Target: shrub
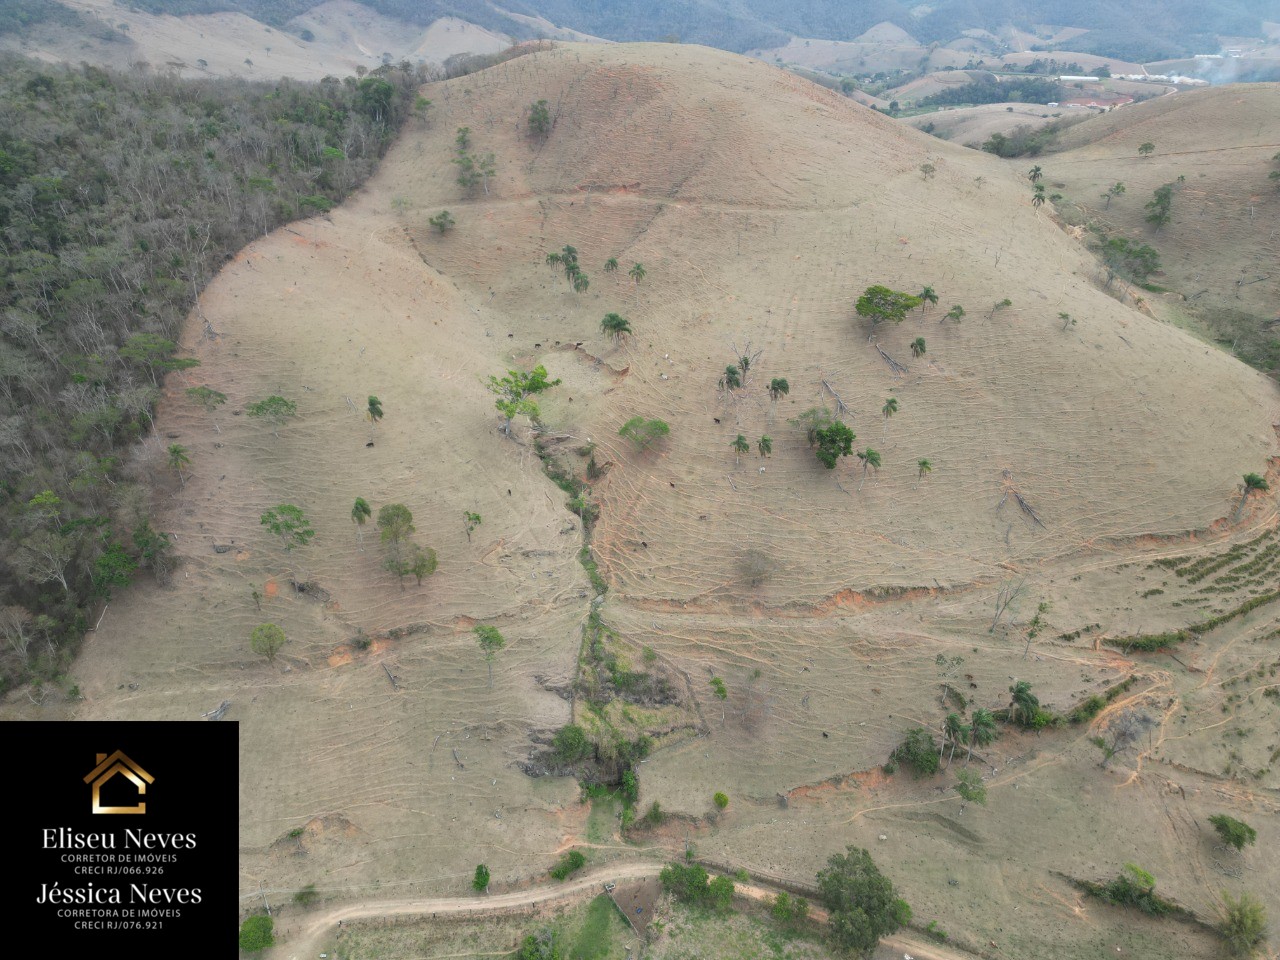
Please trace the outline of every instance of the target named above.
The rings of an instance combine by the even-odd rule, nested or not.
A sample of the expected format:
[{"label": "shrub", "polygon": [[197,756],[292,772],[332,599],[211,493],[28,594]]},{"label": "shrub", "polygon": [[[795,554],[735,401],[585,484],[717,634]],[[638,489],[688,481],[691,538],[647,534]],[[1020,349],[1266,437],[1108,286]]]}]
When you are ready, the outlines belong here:
[{"label": "shrub", "polygon": [[1218,814],[1208,818],[1224,843],[1233,846],[1239,851],[1245,846],[1255,843],[1257,835],[1256,830],[1245,823],[1224,814]]},{"label": "shrub", "polygon": [[675,863],[663,868],[660,877],[664,890],[672,894],[677,900],[689,904],[708,907],[718,912],[726,912],[730,907],[735,888],[733,882],[728,876],[717,876],[712,880],[703,868],[697,865],[684,865]]},{"label": "shrub", "polygon": [[435,216],[428,219],[428,223],[441,234],[443,234],[455,226],[455,221],[448,210],[444,210]]},{"label": "shrub", "polygon": [[546,929],[537,934],[529,934],[523,940],[515,956],[515,960],[561,960],[562,956],[556,937],[555,929]]},{"label": "shrub", "polygon": [[716,792],[713,797],[713,801],[716,807],[721,810],[726,809],[729,804],[729,798],[724,792]]},{"label": "shrub", "polygon": [[1222,893],[1222,904],[1219,909],[1220,919],[1218,930],[1229,952],[1234,956],[1251,956],[1267,936],[1266,908],[1250,894],[1242,893],[1239,899],[1233,899],[1227,892]]},{"label": "shrub", "polygon": [[560,860],[550,871],[550,876],[557,880],[564,880],[571,874],[584,866],[586,861],[585,857],[580,851],[572,850],[563,855]]},{"label": "shrub", "polygon": [[1099,889],[1098,894],[1101,898],[1112,904],[1135,907],[1150,915],[1157,916],[1167,914],[1173,910],[1173,905],[1155,895],[1154,890],[1157,881],[1150,873],[1131,863],[1126,863],[1117,879]]},{"label": "shrub", "polygon": [[318,893],[314,884],[308,884],[300,890],[296,892],[293,899],[297,903],[303,906],[307,906],[314,902],[318,897]]},{"label": "shrub", "polygon": [[735,889],[733,881],[728,876],[717,876],[709,882],[706,898],[706,903],[712,910],[722,913],[727,912],[731,907],[733,894]]},{"label": "shrub", "polygon": [[917,779],[935,774],[939,769],[940,757],[937,745],[932,735],[923,728],[918,727],[908,731],[904,741],[891,753],[890,763],[906,765],[913,770],[913,774]]},{"label": "shrub", "polygon": [[771,908],[771,914],[774,920],[784,927],[793,927],[807,919],[810,903],[802,897],[793,897],[785,892],[779,892]]},{"label": "shrub", "polygon": [[668,424],[660,419],[646,420],[642,417],[638,416],[630,419],[619,429],[619,435],[632,441],[636,447],[643,450],[669,435],[670,429]]},{"label": "shrub", "polygon": [[554,735],[552,742],[552,751],[554,759],[559,763],[568,764],[578,762],[587,758],[594,752],[594,748],[582,727],[575,724],[567,724]]},{"label": "shrub", "polygon": [[269,916],[260,914],[249,917],[242,923],[239,933],[239,948],[246,952],[259,952],[274,945],[273,928],[273,919]]},{"label": "shrub", "polygon": [[660,874],[660,880],[665,891],[671,893],[676,899],[686,903],[700,903],[706,898],[709,882],[709,876],[704,868],[695,864],[689,865],[674,863],[663,868]]},{"label": "shrub", "polygon": [[658,802],[654,801],[644,817],[646,823],[652,826],[658,826],[664,821],[665,815],[662,811]]}]

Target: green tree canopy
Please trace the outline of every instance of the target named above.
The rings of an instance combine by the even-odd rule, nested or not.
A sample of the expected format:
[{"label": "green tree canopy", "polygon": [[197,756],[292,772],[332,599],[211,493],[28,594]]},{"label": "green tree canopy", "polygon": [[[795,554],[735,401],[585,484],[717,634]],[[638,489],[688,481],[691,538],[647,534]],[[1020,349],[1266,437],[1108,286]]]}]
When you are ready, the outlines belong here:
[{"label": "green tree canopy", "polygon": [[894,290],[882,285],[869,286],[855,304],[856,314],[870,320],[873,326],[886,321],[901,322],[909,310],[921,305],[922,301],[921,297]]},{"label": "green tree canopy", "polygon": [[506,417],[504,432],[509,432],[511,420],[518,415],[524,415],[533,420],[538,419],[539,409],[532,397],[560,384],[561,379],[549,380],[545,366],[540,365],[529,371],[508,370],[507,376],[500,378],[490,375],[487,388],[496,395],[495,407]]},{"label": "green tree canopy", "polygon": [[314,537],[315,532],[301,508],[292,504],[280,504],[260,515],[260,523],[270,532],[279,538],[286,552],[290,552],[296,547],[305,546]]},{"label": "green tree canopy", "polygon": [[246,952],[259,952],[274,945],[273,926],[273,918],[263,914],[258,914],[247,918],[242,924],[239,933],[239,948]]},{"label": "green tree canopy", "polygon": [[273,431],[278,440],[278,428],[289,419],[297,415],[297,403],[277,395],[272,395],[260,401],[250,404],[246,408],[247,415],[253,418],[266,420],[273,425]]},{"label": "green tree canopy", "polygon": [[898,897],[894,886],[877,868],[867,850],[849,846],[845,854],[835,854],[829,858],[827,867],[818,873],[817,880],[823,903],[828,912],[831,939],[838,948],[870,958],[882,937],[893,933],[910,921],[911,911],[905,901]]},{"label": "green tree canopy", "polygon": [[849,456],[852,452],[852,445],[857,436],[848,426],[840,422],[834,422],[827,426],[816,430],[814,434],[817,445],[816,454],[819,461],[828,469],[833,469],[841,456]]},{"label": "green tree canopy", "polygon": [[395,545],[400,543],[415,531],[412,514],[404,504],[385,504],[378,512],[377,525],[383,542]]},{"label": "green tree canopy", "polygon": [[1255,843],[1257,836],[1256,830],[1244,822],[1224,814],[1209,816],[1208,820],[1213,826],[1224,843],[1233,847],[1238,851],[1243,849],[1247,845]]},{"label": "green tree canopy", "polygon": [[251,634],[250,641],[251,649],[259,655],[266,657],[269,662],[273,662],[276,655],[286,641],[285,633],[278,625],[271,623],[264,623],[254,628]]},{"label": "green tree canopy", "polygon": [[619,435],[633,442],[638,449],[647,449],[655,443],[669,435],[670,429],[666,422],[660,419],[647,419],[637,416],[627,421],[619,430]]},{"label": "green tree canopy", "polygon": [[505,647],[505,639],[497,628],[490,625],[477,625],[473,631],[476,636],[489,670],[489,684],[492,688],[492,663],[497,653]]},{"label": "green tree canopy", "polygon": [[531,134],[540,139],[545,139],[551,131],[553,123],[548,103],[545,99],[532,103],[528,109],[528,124]]}]

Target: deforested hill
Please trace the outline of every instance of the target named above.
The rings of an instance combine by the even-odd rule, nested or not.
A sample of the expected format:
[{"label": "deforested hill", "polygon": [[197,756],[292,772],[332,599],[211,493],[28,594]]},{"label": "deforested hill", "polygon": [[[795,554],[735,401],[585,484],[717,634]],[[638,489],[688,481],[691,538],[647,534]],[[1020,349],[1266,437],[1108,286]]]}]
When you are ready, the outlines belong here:
[{"label": "deforested hill", "polygon": [[[1090,118],[1060,134],[1049,154],[1023,164],[1037,163],[1064,198],[1059,207],[1065,217],[1085,226],[1103,249],[1108,238],[1122,236],[1148,245],[1158,253],[1161,269],[1147,278],[1150,304],[1159,316],[1197,330],[1248,363],[1274,375],[1280,374],[1280,272],[1276,268],[1276,246],[1280,228],[1280,131],[1273,119],[1280,114],[1280,84],[1262,83],[1216,87],[1167,96]],[[1167,217],[1156,216],[1155,195],[1168,187]],[[1124,192],[1106,197],[1115,184],[1123,184]]]},{"label": "deforested hill", "polygon": [[[1278,778],[1266,736],[1223,738],[1223,710],[1264,731],[1271,700],[1211,682],[1217,676],[1272,683],[1277,510],[1274,493],[1240,491],[1245,473],[1276,487],[1280,393],[1265,375],[1140,309],[1032,191],[1024,165],[938,141],[757,60],[690,45],[557,45],[424,88],[427,118],[406,126],[364,188],[331,211],[253,239],[208,284],[179,341],[202,366],[165,380],[154,445],[135,460],[165,483],[156,527],[173,533],[179,576],[120,592],[69,673],[85,698],[66,709],[77,719],[193,719],[224,704],[241,729],[240,893],[298,890],[320,878],[333,903],[456,895],[481,861],[500,885],[539,881],[567,846],[598,845],[626,863],[633,839],[675,846],[691,833],[703,854],[806,882],[846,843],[877,848],[913,909],[995,956],[1129,956],[1209,958],[1218,947],[1199,927],[1176,934],[1118,909],[1079,911],[1071,878],[1110,878],[1129,860],[1160,877],[1162,894],[1208,917],[1218,888],[1200,824],[1223,806],[1275,831],[1254,798]],[[986,755],[993,808],[960,814],[948,774],[898,770],[898,749],[917,729],[930,746],[949,712],[973,708],[1011,717]],[[1100,771],[1097,742],[1126,710],[1150,717],[1151,741]],[[877,286],[931,298],[874,326],[856,304]],[[643,800],[629,810],[583,805],[581,786],[629,789]],[[828,418],[829,470],[808,441],[808,413]],[[272,395],[296,406],[275,424],[249,414]],[[1045,708],[1012,722],[1012,680]],[[1256,857],[1254,884],[1274,911],[1274,867]],[[681,815],[670,835],[638,820],[644,808]],[[1175,644],[1185,670],[1142,658],[1159,643]],[[227,396],[212,414],[186,391],[198,382]],[[269,622],[282,641],[266,654],[250,638]],[[42,709],[11,696],[0,715],[25,718]],[[275,536],[282,514],[315,536]],[[718,790],[733,799],[713,826],[707,812]],[[166,445],[181,445],[190,463],[169,469]],[[1221,791],[1224,763],[1249,781]],[[1180,813],[1166,817],[1176,777]]]},{"label": "deforested hill", "polygon": [[[438,123],[470,128],[475,150],[498,157],[498,172],[478,196],[458,197],[452,142],[437,138],[413,166],[395,167],[400,188],[424,209],[450,206],[459,226],[441,238],[421,215],[404,219],[425,261],[501,317],[516,346],[561,373],[566,364],[532,345],[583,339],[606,351],[596,328],[605,312],[624,314],[635,331],[627,350],[614,353],[627,375],[590,409],[547,401],[548,420],[596,438],[618,465],[599,485],[598,554],[625,591],[657,600],[711,595],[733,584],[745,554],[767,550],[782,570],[769,589],[779,600],[822,599],[848,587],[914,587],[992,576],[1008,560],[1043,561],[1100,540],[1205,527],[1222,512],[1242,471],[1274,447],[1275,391],[1251,370],[1110,297],[1096,260],[1033,204],[1028,182],[992,158],[928,139],[831,93],[757,63],[710,51],[651,46],[619,52],[582,48],[515,60],[446,91]],[[810,407],[839,408],[864,446],[883,453],[879,471],[821,470],[792,419]],[[914,293],[930,285],[941,299],[937,306],[872,330],[853,310],[864,288],[879,284]],[[666,454],[638,455],[616,438],[618,427],[637,414],[671,423]],[[591,285],[578,295],[542,261],[566,244],[576,247]],[[774,454],[740,475],[730,443],[738,435],[773,438]],[[524,118],[532,100],[547,100],[555,125],[545,140],[530,137]],[[726,365],[759,351],[744,389],[719,389]],[[639,284],[601,270],[609,257],[643,263],[649,275]],[[764,388],[774,376],[789,380],[787,400],[772,403]],[[919,485],[916,464],[924,458],[934,472]],[[924,337],[928,353],[913,358],[910,343]],[[891,418],[881,413],[889,396],[901,405]],[[1035,509],[1039,521],[1019,509],[1015,493]],[[960,322],[943,318],[957,304],[965,311]]]}]

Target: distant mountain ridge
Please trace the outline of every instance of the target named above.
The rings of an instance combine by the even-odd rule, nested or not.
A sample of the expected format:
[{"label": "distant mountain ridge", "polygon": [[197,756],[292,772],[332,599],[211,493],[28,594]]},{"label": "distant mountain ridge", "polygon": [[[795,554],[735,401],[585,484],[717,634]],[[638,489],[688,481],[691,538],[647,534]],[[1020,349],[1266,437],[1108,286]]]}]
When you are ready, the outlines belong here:
[{"label": "distant mountain ridge", "polygon": [[[534,38],[540,31],[521,17],[538,17],[560,26],[615,41],[676,39],[738,52],[782,46],[792,37],[851,41],[879,24],[890,23],[923,44],[945,44],[960,38],[965,30],[1008,31],[1011,27],[1025,34],[1043,37],[1045,49],[1068,49],[1140,62],[1217,51],[1219,35],[1262,36],[1264,16],[1275,16],[1275,0],[1136,0],[1120,4],[1103,0],[944,0],[928,7],[891,0],[851,3],[840,0],[808,0],[780,5],[774,0],[654,0],[644,5],[618,0],[510,0],[501,6],[482,0],[358,0],[362,5],[388,17],[423,26],[444,17],[455,17],[516,39]],[[321,0],[134,0],[133,7],[151,12],[184,15],[234,11],[279,28],[318,4]],[[1089,31],[1068,41],[1052,43],[1043,25],[1066,26]],[[54,0],[18,0],[20,5],[48,5]]]}]

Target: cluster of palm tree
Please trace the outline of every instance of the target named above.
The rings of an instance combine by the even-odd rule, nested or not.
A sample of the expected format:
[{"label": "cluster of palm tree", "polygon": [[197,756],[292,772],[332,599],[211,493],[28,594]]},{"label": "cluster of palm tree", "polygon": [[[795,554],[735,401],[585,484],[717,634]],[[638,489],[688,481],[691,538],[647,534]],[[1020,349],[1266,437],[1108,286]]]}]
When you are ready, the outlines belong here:
[{"label": "cluster of palm tree", "polygon": [[565,245],[560,252],[547,254],[546,261],[549,266],[558,266],[563,268],[566,279],[576,293],[582,293],[588,288],[590,283],[589,278],[582,270],[578,260],[578,250],[571,245]]},{"label": "cluster of palm tree", "polygon": [[939,758],[949,745],[950,749],[947,760],[947,766],[952,761],[957,746],[967,746],[966,764],[972,757],[974,746],[985,747],[994,741],[998,735],[994,713],[984,708],[980,708],[974,711],[969,724],[965,724],[961,716],[954,712],[947,715],[943,723],[943,742],[939,751]]},{"label": "cluster of palm tree", "polygon": [[[566,245],[558,252],[553,252],[546,255],[546,263],[550,266],[563,268],[566,279],[577,293],[584,292],[590,285],[589,277],[583,272],[579,262],[577,249],[571,245]],[[637,284],[647,275],[643,263],[635,262],[628,272],[628,276]],[[609,257],[603,264],[604,273],[615,273],[619,268],[619,260],[615,257]]]}]

